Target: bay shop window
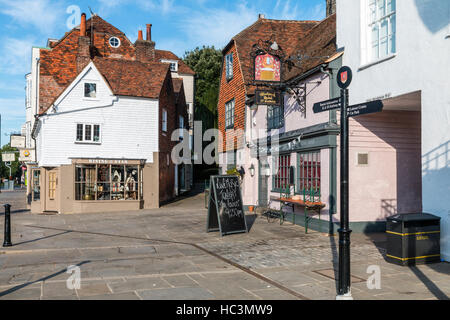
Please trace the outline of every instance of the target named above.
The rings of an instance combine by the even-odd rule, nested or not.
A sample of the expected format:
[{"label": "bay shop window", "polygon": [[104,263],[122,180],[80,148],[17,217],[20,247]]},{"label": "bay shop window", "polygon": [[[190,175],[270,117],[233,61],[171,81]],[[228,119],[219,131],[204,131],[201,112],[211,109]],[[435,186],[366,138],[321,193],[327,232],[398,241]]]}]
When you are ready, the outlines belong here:
[{"label": "bay shop window", "polygon": [[101,201],[140,200],[142,197],[142,190],[141,165],[126,165],[104,164],[80,164],[75,166],[75,200],[84,201]]}]

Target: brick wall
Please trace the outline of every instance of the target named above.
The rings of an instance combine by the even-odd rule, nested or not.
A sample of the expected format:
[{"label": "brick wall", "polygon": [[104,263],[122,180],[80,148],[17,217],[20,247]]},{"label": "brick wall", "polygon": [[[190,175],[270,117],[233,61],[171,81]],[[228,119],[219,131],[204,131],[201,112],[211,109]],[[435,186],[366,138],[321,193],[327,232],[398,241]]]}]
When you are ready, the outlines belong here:
[{"label": "brick wall", "polygon": [[[171,152],[176,142],[170,140],[172,133],[178,126],[176,105],[175,100],[175,96],[173,90],[172,80],[170,70],[168,70],[167,76],[162,87],[159,102],[159,185],[160,183],[159,192],[160,203],[172,199],[174,196],[175,166],[172,161],[171,156]],[[163,109],[167,109],[167,132],[162,132],[162,114]]]},{"label": "brick wall", "polygon": [[[218,121],[219,129],[223,136],[222,150],[219,145],[219,152],[234,150],[242,147],[243,143],[243,135],[234,133],[231,137],[234,139],[234,145],[227,145],[226,140],[227,140],[225,126],[225,104],[235,98],[234,131],[239,129],[243,131],[245,127],[244,125],[245,117],[245,99],[246,95],[244,81],[240,66],[240,62],[235,45],[234,43],[225,54],[223,60],[222,72],[218,104]],[[229,82],[226,78],[226,65],[225,56],[230,53],[233,53],[233,78]]]}]

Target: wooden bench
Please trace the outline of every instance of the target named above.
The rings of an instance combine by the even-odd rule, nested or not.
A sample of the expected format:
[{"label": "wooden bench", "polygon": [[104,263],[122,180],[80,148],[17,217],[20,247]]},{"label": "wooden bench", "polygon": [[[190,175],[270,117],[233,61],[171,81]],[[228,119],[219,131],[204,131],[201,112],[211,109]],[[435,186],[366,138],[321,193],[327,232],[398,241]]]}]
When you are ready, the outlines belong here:
[{"label": "wooden bench", "polygon": [[[295,224],[295,215],[296,217],[295,208],[295,204],[304,208],[305,229],[305,233],[308,233],[308,227],[309,221],[313,218],[308,216],[308,212],[318,212],[320,222],[320,212],[326,205],[318,200],[317,202],[311,201],[306,201],[299,199],[294,199],[286,197],[277,197],[271,196],[270,199],[272,201],[277,201],[292,208],[293,220],[293,224]],[[281,218],[284,222],[285,215],[285,211],[281,210],[283,212],[280,216],[280,225],[281,223]]]}]

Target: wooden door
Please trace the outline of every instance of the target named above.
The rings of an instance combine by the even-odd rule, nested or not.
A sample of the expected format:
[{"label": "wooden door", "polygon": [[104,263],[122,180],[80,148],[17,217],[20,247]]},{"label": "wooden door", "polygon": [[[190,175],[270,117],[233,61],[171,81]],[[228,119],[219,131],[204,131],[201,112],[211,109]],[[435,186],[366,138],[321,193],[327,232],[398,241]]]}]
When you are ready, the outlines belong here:
[{"label": "wooden door", "polygon": [[57,201],[58,181],[58,177],[57,173],[58,173],[57,169],[53,169],[53,170],[48,171],[47,177],[46,192],[46,198],[45,211],[58,211],[57,208]]}]

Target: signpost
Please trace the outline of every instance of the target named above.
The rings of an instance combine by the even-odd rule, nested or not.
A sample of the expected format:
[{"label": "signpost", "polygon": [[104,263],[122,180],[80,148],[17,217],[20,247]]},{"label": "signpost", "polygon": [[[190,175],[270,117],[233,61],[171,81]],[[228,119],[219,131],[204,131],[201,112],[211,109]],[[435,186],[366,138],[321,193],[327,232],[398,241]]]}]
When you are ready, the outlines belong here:
[{"label": "signpost", "polygon": [[349,96],[348,88],[352,80],[352,70],[348,67],[344,66],[338,71],[337,78],[337,83],[341,90],[341,97],[319,102],[314,104],[313,109],[314,113],[323,112],[338,109],[341,111],[340,152],[340,166],[340,217],[339,242],[339,264],[338,287],[338,295],[335,299],[342,300],[352,300],[351,291],[350,264],[350,235],[352,231],[349,227],[349,117],[383,111],[383,102],[380,100],[348,106]]},{"label": "signpost", "polygon": [[229,234],[248,232],[244,212],[239,181],[238,177],[234,175],[224,175],[220,176],[212,176],[210,179],[210,190],[207,225],[207,232],[220,231],[221,236]]}]

